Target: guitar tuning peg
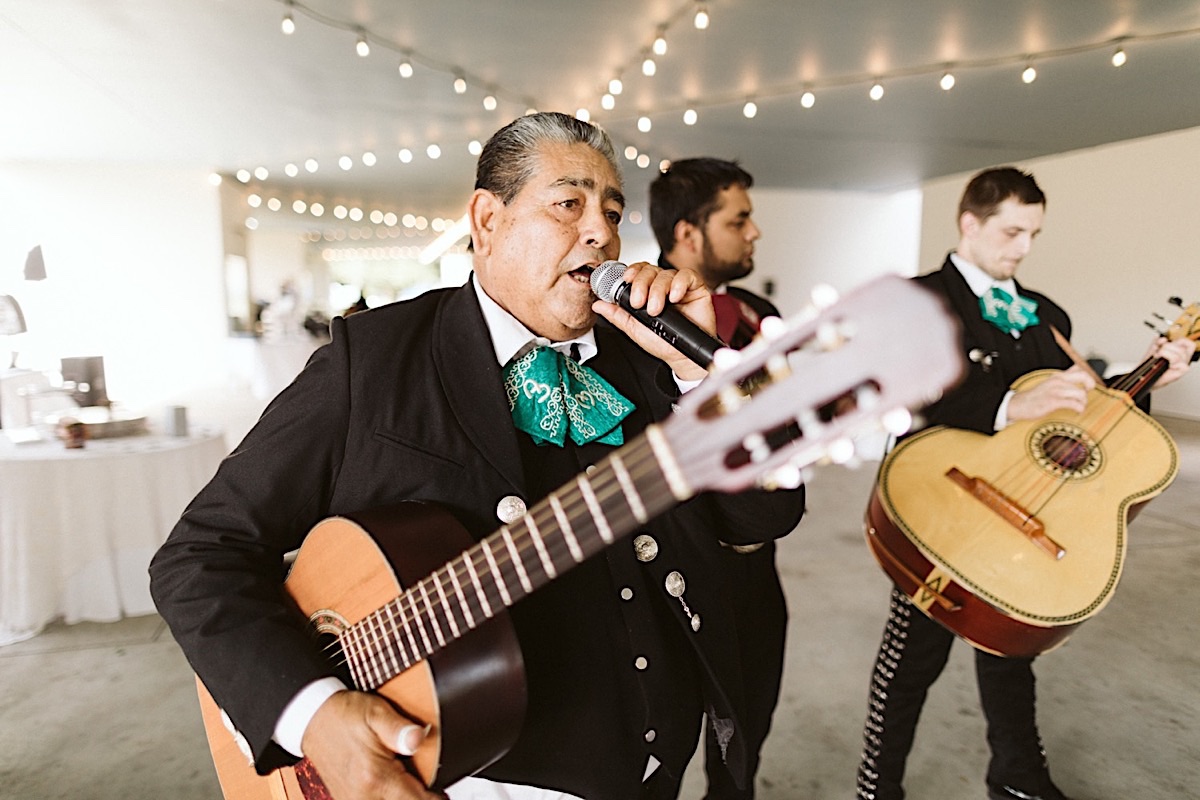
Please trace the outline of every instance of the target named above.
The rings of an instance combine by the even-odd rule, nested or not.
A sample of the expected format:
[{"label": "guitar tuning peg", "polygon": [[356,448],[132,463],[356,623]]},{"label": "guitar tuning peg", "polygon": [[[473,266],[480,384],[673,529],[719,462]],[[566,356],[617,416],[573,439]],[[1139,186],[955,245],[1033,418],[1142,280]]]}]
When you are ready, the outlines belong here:
[{"label": "guitar tuning peg", "polygon": [[847,438],[839,438],[832,442],[828,449],[828,455],[832,463],[840,465],[848,464],[856,456],[856,448],[852,440]]},{"label": "guitar tuning peg", "polygon": [[838,301],[838,291],[828,284],[818,284],[811,290],[811,299],[814,306],[820,309],[828,308]]},{"label": "guitar tuning peg", "polygon": [[792,464],[784,464],[767,473],[760,479],[759,484],[762,488],[769,490],[782,489],[796,489],[803,484],[805,477],[801,469]]},{"label": "guitar tuning peg", "polygon": [[895,436],[900,436],[909,431],[914,423],[914,419],[912,413],[906,408],[901,407],[887,412],[882,416],[881,421],[882,427],[889,433]]},{"label": "guitar tuning peg", "polygon": [[741,356],[735,349],[724,347],[715,351],[713,355],[713,363],[716,368],[721,369],[728,369],[733,367],[741,360]]},{"label": "guitar tuning peg", "polygon": [[1183,307],[1183,302],[1181,298],[1177,296],[1173,296],[1168,299],[1168,303],[1179,307]]},{"label": "guitar tuning peg", "polygon": [[759,331],[762,336],[769,340],[774,340],[780,338],[787,330],[787,325],[782,318],[775,316],[769,316],[761,318]]}]

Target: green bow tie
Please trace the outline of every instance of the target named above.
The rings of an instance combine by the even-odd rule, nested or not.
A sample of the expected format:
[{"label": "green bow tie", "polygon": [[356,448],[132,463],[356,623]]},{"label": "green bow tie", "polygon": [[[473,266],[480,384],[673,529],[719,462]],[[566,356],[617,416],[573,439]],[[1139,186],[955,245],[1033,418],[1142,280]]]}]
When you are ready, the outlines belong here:
[{"label": "green bow tie", "polygon": [[1015,299],[1005,291],[997,287],[993,287],[979,298],[983,318],[1005,333],[1018,332],[1040,321],[1035,312],[1038,306],[1036,301],[1018,296]]},{"label": "green bow tie", "polygon": [[563,446],[567,433],[578,445],[597,440],[602,444],[621,445],[624,441],[620,423],[635,407],[592,369],[578,363],[551,348],[538,346],[505,366],[505,391],[516,427],[532,436],[536,443]]}]

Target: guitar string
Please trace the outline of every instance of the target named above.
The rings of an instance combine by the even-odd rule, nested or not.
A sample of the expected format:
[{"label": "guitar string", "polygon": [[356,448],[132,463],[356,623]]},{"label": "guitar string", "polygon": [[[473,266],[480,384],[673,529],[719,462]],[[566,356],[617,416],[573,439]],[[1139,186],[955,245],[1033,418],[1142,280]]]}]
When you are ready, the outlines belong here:
[{"label": "guitar string", "polygon": [[[1063,467],[1061,474],[1055,475],[1039,468],[1035,473],[1033,484],[1017,491],[1017,495],[1033,514],[1040,512],[1074,476],[1075,470],[1065,466],[1072,451],[1079,446],[1090,452],[1092,446],[1099,447],[1116,428],[1125,415],[1129,407],[1123,402],[1100,395],[1098,396],[1111,402],[1091,402],[1081,418],[1079,427],[1092,439],[1093,445],[1083,442],[1077,442],[1073,437],[1065,436],[1055,445],[1045,451],[1046,457],[1051,461]],[[1146,377],[1158,368],[1157,364],[1164,359],[1148,359],[1113,385],[1114,389],[1128,393]]]},{"label": "guitar string", "polygon": [[[485,540],[498,545],[502,540],[498,530],[438,570],[355,624],[339,638],[343,659],[363,661],[368,670],[376,673],[389,671],[387,667],[375,664],[378,658],[390,658],[410,665],[419,661],[420,648],[400,646],[401,653],[394,653],[394,638],[405,628],[419,621],[423,617],[415,602],[415,593],[423,588],[428,592],[427,581],[436,580],[437,574],[450,569],[463,585],[467,585],[469,572],[461,571],[469,558],[472,566],[484,567],[475,561],[481,553]],[[640,479],[657,474],[661,479],[661,471],[647,442],[634,441],[629,448],[622,448],[620,454],[636,484]],[[606,469],[598,474],[598,481],[588,480],[602,508],[607,509],[608,501],[625,494],[612,469]],[[569,520],[576,518],[581,510],[591,515],[577,483],[571,482],[554,493],[563,502],[563,508]],[[492,575],[492,586],[508,585],[504,575],[506,566],[511,574],[514,565],[507,547],[493,547],[497,567],[495,571],[487,564],[485,572]],[[561,564],[569,549],[564,536],[560,534],[543,541],[548,550],[553,549],[550,558],[552,564]],[[534,547],[532,531],[512,531],[514,540],[519,540],[516,548],[524,563]],[[400,610],[399,621],[385,625],[380,621],[383,614],[392,615],[394,610]],[[549,507],[547,499],[538,503],[529,513],[531,517],[540,511],[544,514]],[[455,614],[454,605],[439,604],[447,619]],[[402,652],[407,649],[416,651],[407,655]],[[538,565],[544,574],[544,566],[538,561]]]},{"label": "guitar string", "polygon": [[[428,578],[400,596],[387,605],[392,606],[400,604],[405,619],[409,621],[419,620],[419,615],[415,609],[413,614],[409,614],[407,609],[404,609],[404,599],[409,599],[408,608],[414,608],[412,601],[415,592]],[[552,557],[561,562],[566,553],[567,547],[563,537],[556,537],[548,543],[557,551]],[[502,565],[495,571],[488,569],[488,573],[492,574],[494,581],[493,586],[506,583],[503,573],[503,567],[512,565],[507,557]],[[463,562],[464,557],[470,555],[473,563],[477,564],[475,557],[480,552],[480,547],[473,547],[469,553],[465,553],[458,559],[450,565],[455,569],[459,569],[459,562]],[[579,510],[579,505],[575,497],[575,491],[568,491],[570,502],[565,506],[568,514]],[[605,496],[606,500],[618,493],[605,490],[603,483],[597,485]],[[360,624],[360,631],[364,625],[368,626],[372,625],[372,620],[365,618]],[[404,661],[411,664],[420,658],[405,657]],[[442,609],[448,615],[453,615],[454,611],[452,607]],[[421,649],[413,647],[408,649],[414,650],[413,656],[419,656]],[[565,488],[573,490],[577,488],[575,484],[570,484]],[[524,552],[528,554],[529,545],[525,545]],[[361,648],[369,651],[375,649],[371,647]],[[635,467],[640,473],[642,469]],[[531,514],[539,510],[535,508]],[[479,565],[482,572],[482,565]],[[368,646],[372,643],[368,641]],[[462,573],[458,574],[462,577]]]},{"label": "guitar string", "polygon": [[[1014,501],[1032,517],[1036,518],[1071,480],[1077,472],[1077,468],[1070,467],[1072,451],[1082,446],[1089,454],[1092,447],[1100,447],[1125,416],[1129,407],[1123,402],[1100,395],[1102,399],[1112,402],[1091,402],[1081,418],[1079,427],[1092,439],[1092,443],[1081,442],[1066,434],[1043,451],[1047,460],[1060,466],[1060,471],[1049,471],[1036,465],[1031,472],[1025,459],[1017,459],[1001,472],[995,484],[996,488]],[[1156,368],[1154,359],[1148,359],[1111,387],[1120,391],[1128,391]]]}]

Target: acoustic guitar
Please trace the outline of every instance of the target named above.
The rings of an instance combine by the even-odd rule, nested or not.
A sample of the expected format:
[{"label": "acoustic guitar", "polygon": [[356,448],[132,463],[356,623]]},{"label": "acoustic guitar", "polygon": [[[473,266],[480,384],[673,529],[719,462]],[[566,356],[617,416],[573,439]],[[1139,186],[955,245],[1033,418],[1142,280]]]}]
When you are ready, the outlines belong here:
[{"label": "acoustic guitar", "polygon": [[[787,320],[765,320],[762,335],[741,351],[721,350],[709,377],[679,400],[677,411],[538,503],[521,518],[475,543],[449,515],[428,505],[412,505],[323,520],[308,533],[285,582],[286,593],[350,685],[385,697],[408,717],[431,726],[427,739],[407,765],[430,787],[442,788],[493,763],[511,746],[520,728],[525,695],[521,656],[505,609],[668,509],[702,491],[736,492],[752,486],[798,486],[808,465],[853,457],[853,437],[884,422],[902,431],[912,419],[907,410],[930,402],[962,374],[957,325],[934,294],[898,277],[885,276],[831,304]],[[206,731],[224,795],[231,800],[315,800],[329,796],[308,760],[260,777],[228,720],[198,681]],[[412,561],[423,548],[405,545],[416,539],[456,543],[440,565]]]},{"label": "acoustic guitar", "polygon": [[[1098,613],[1111,599],[1123,571],[1128,523],[1140,506],[1166,489],[1178,471],[1178,452],[1169,434],[1134,403],[1169,366],[1164,359],[1150,357],[1111,387],[1100,386],[1090,391],[1083,414],[1060,410],[1040,419],[1017,422],[990,436],[967,430],[936,426],[905,439],[885,457],[865,516],[867,541],[881,567],[920,610],[980,650],[1007,656],[1034,656],[1061,644],[1080,623]],[[1164,333],[1169,338],[1200,339],[1200,305],[1192,304]],[[1051,369],[1025,374],[1011,385],[1017,391],[1030,388],[1055,373]]]}]

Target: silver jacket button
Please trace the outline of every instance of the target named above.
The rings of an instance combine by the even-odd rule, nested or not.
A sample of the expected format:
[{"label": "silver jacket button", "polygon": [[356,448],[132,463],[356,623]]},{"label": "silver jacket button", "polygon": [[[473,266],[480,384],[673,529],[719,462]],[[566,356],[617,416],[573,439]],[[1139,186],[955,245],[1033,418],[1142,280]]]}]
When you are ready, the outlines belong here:
[{"label": "silver jacket button", "polygon": [[501,499],[497,505],[496,510],[497,517],[502,523],[507,524],[513,523],[520,519],[526,514],[527,510],[526,503],[519,497],[512,494]]},{"label": "silver jacket button", "polygon": [[677,571],[672,571],[666,577],[664,583],[666,591],[673,597],[679,598],[683,595],[686,589],[686,583],[682,575]]},{"label": "silver jacket button", "polygon": [[658,553],[658,544],[654,538],[645,534],[641,534],[634,538],[633,545],[637,559],[642,562],[649,562],[655,559]]}]

